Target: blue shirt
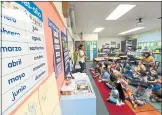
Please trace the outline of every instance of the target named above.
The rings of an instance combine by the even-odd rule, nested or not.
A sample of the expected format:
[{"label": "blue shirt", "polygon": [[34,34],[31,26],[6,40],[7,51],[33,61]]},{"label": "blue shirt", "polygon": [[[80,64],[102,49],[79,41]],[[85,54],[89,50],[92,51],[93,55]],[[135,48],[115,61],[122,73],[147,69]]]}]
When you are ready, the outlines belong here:
[{"label": "blue shirt", "polygon": [[161,84],[155,84],[152,89],[153,90],[158,90],[162,87]]},{"label": "blue shirt", "polygon": [[124,71],[123,76],[127,78],[127,77],[131,77],[132,78],[134,76],[132,71],[131,70],[126,72],[125,73]]},{"label": "blue shirt", "polygon": [[106,70],[103,74],[103,78],[109,80],[110,80],[110,75]]}]

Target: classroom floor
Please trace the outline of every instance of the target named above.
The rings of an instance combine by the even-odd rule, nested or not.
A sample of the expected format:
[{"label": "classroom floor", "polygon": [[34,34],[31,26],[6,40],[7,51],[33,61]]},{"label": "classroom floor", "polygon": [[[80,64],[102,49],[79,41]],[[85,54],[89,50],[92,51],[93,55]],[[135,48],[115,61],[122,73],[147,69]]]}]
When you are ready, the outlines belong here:
[{"label": "classroom floor", "polygon": [[[97,115],[111,115],[110,112],[111,111],[108,111],[106,107],[102,97],[104,96],[100,94],[101,90],[101,88],[99,92],[99,90],[96,83],[95,82],[95,81],[92,77],[89,71],[89,68],[92,68],[92,64],[94,63],[90,62],[86,62],[86,73],[87,73],[89,77],[93,88],[96,95],[97,102],[96,106],[97,105],[96,109],[97,107],[96,113],[97,111]],[[148,110],[150,109],[141,110],[139,110],[144,112],[140,112],[137,110],[135,110],[131,108],[131,106],[128,102],[128,105],[132,110],[133,112],[138,113],[138,115],[140,115],[140,114],[143,115],[148,113],[148,111],[150,115],[152,114],[156,115],[156,113],[152,113],[153,111]],[[150,101],[150,105],[152,109],[153,107],[157,112],[157,109],[160,113],[161,111],[161,104],[159,103],[151,103]],[[135,90],[135,88],[131,86],[129,87],[133,90]],[[119,113],[120,114],[115,114],[117,115],[121,114]],[[104,94],[107,95],[109,94]],[[145,111],[146,113],[144,113]],[[124,115],[124,113],[122,114]]]}]

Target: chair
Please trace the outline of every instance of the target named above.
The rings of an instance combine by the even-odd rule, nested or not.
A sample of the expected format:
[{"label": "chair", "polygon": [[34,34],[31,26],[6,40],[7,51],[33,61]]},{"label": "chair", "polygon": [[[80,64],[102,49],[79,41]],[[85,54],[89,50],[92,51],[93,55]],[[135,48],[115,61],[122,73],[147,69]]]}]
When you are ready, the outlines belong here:
[{"label": "chair", "polygon": [[131,55],[129,55],[129,61],[131,64],[135,64],[135,57],[134,57]]}]

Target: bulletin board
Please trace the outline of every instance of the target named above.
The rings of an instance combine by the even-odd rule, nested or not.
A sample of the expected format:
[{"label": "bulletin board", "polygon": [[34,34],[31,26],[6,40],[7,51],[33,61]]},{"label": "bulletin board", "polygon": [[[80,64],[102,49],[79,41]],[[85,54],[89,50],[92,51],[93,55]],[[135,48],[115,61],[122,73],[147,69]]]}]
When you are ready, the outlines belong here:
[{"label": "bulletin board", "polygon": [[[36,114],[40,115],[47,114],[54,115],[56,107],[58,115],[62,114],[59,111],[59,92],[64,79],[64,72],[63,70],[64,66],[62,62],[59,64],[63,67],[57,73],[57,81],[55,76],[55,67],[54,66],[56,57],[54,56],[56,44],[53,44],[53,32],[48,24],[48,18],[52,21],[60,31],[64,31],[64,26],[54,6],[49,2],[29,2],[23,1],[21,2],[2,2],[2,26],[1,30],[2,38],[2,46],[0,47],[0,51],[2,54],[2,101],[2,115],[27,115]],[[61,35],[59,34],[58,39],[61,43]],[[62,44],[60,44],[60,52],[62,52]],[[60,59],[62,60],[62,54],[60,54]],[[50,12],[45,12],[48,10]]]},{"label": "bulletin board", "polygon": [[92,60],[97,57],[97,41],[86,41],[86,52],[88,59],[88,60]]},{"label": "bulletin board", "polygon": [[51,29],[53,42],[54,50],[53,56],[55,60],[53,64],[54,65],[56,77],[58,77],[58,76],[62,70],[62,63],[61,54],[60,39],[60,33],[58,28],[49,18],[48,20],[48,24]]},{"label": "bulletin board", "polygon": [[64,63],[64,67],[65,77],[67,77],[67,76],[70,72],[70,66],[69,53],[70,52],[68,46],[68,39],[66,35],[62,32],[61,31],[62,45],[63,51]]}]

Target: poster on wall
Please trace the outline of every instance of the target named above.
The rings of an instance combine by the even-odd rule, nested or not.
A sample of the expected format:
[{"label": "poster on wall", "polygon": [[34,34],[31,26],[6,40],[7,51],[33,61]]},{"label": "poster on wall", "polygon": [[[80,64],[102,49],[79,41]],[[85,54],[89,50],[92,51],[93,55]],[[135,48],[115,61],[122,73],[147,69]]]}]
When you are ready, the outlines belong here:
[{"label": "poster on wall", "polygon": [[21,1],[23,2],[2,2],[2,9],[3,11],[1,16],[2,28],[1,26],[2,42],[2,46],[0,47],[0,51],[2,54],[2,67],[3,65],[2,72],[2,115],[7,115],[16,107],[33,91],[35,87],[39,85],[41,81],[42,81],[47,77],[48,73],[47,59],[46,54],[45,37],[44,33],[43,20],[42,11],[32,2],[25,2]]},{"label": "poster on wall", "polygon": [[54,60],[55,72],[57,78],[59,74],[62,70],[62,63],[61,54],[60,39],[60,33],[58,28],[49,18],[48,20],[48,26],[51,28],[53,41],[54,50],[54,54],[53,54],[55,61]]},{"label": "poster on wall", "polygon": [[69,73],[70,71],[70,64],[69,55],[68,42],[67,36],[62,32],[61,31],[62,42],[63,52],[64,62],[64,66],[65,76],[66,78]]},{"label": "poster on wall", "polygon": [[87,41],[86,44],[86,52],[88,59],[88,60],[92,60],[97,57],[97,41]]}]

